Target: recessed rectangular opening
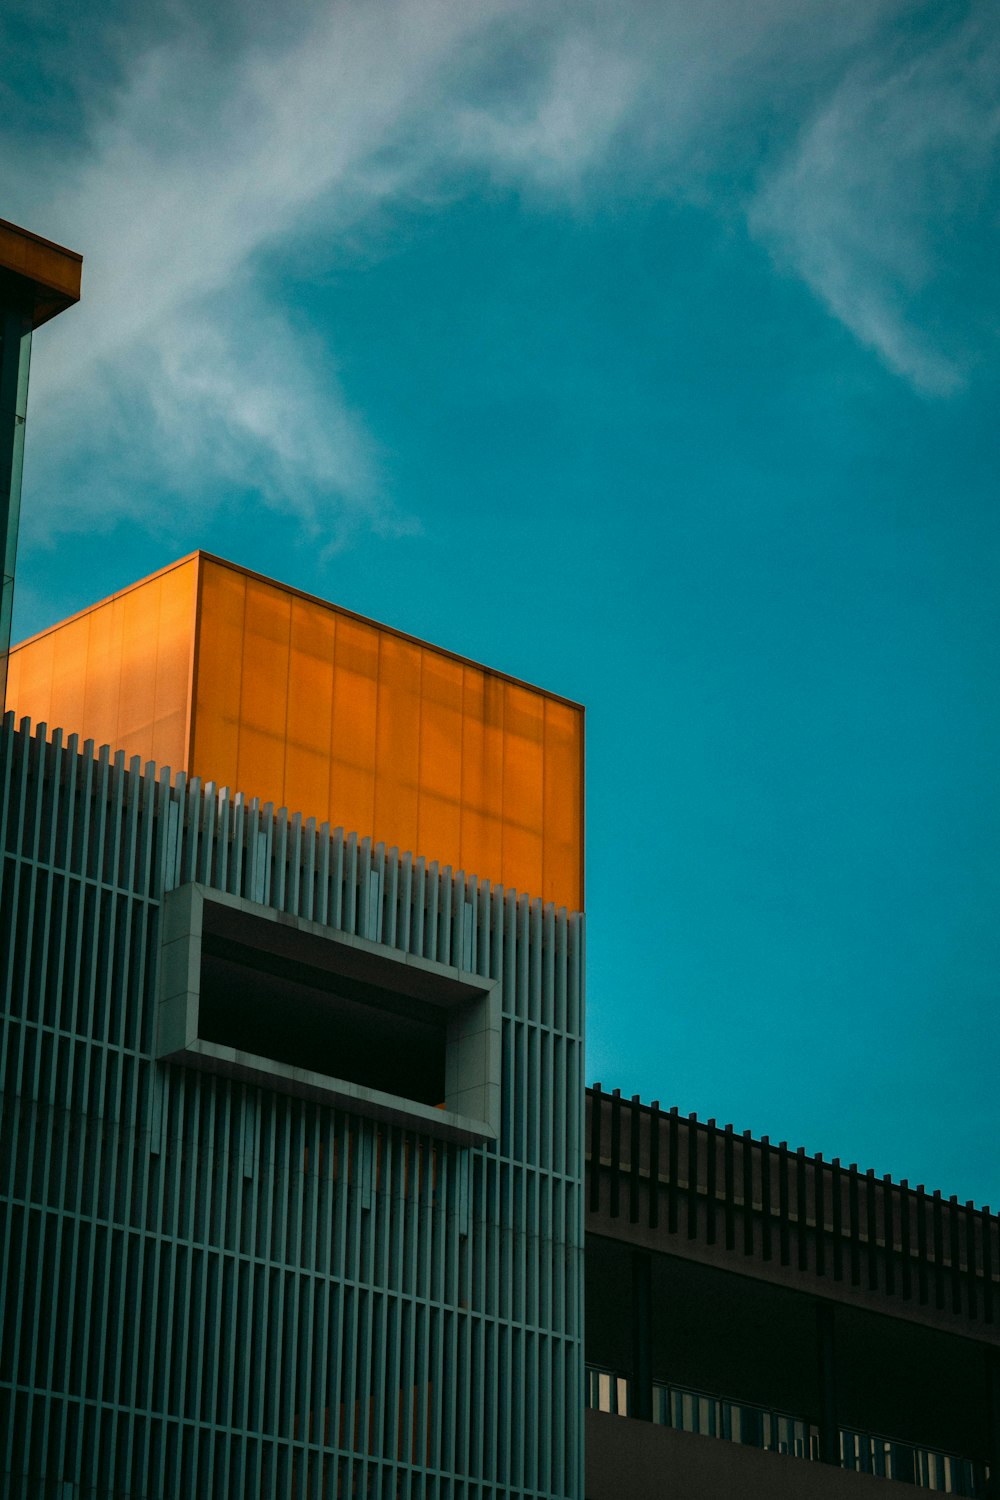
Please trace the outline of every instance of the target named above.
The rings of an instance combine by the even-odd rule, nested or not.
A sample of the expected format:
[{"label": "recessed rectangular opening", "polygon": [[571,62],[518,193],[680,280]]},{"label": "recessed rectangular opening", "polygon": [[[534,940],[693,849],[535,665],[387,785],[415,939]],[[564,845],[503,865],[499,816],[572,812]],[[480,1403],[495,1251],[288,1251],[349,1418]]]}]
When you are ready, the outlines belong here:
[{"label": "recessed rectangular opening", "polygon": [[496,1136],[499,1124],[500,1056],[500,1008],[498,983],[192,883],[167,894],[164,900],[160,949],[157,1054],[161,1058],[231,1075],[465,1140]]},{"label": "recessed rectangular opening", "polygon": [[444,1106],[448,1010],[424,1000],[307,962],[210,931],[208,907],[201,951],[201,998],[198,1034],[208,1041],[278,1061],[293,1068],[318,1072],[434,1106]]}]

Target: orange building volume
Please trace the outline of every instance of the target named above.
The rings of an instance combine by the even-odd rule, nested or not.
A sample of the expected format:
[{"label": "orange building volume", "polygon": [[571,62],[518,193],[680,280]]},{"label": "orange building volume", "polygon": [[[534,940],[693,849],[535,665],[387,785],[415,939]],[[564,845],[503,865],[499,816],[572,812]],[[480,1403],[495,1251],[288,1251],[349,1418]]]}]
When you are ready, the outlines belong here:
[{"label": "orange building volume", "polygon": [[6,707],[20,716],[195,776],[435,861],[572,909],[583,908],[583,774],[584,714],[583,707],[200,551],[11,649]]}]

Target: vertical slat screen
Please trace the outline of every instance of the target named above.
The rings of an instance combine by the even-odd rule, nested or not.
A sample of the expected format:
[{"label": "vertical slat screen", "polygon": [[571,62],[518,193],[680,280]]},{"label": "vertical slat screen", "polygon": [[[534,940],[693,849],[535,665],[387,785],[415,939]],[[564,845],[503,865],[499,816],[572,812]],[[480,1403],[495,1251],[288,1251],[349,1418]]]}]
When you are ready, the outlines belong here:
[{"label": "vertical slat screen", "polygon": [[[65,1490],[74,1500],[224,1494],[319,1500],[351,1496],[582,1498],[583,918],[229,792],[32,729],[5,718],[0,742],[0,977],[4,1001],[0,1047],[4,1154],[0,1160],[0,1252],[9,1301],[0,1341],[0,1488],[14,1500]],[[503,1128],[498,1142],[472,1148],[221,1076],[155,1063],[152,1051],[159,913],[164,892],[190,880],[501,982]]]}]

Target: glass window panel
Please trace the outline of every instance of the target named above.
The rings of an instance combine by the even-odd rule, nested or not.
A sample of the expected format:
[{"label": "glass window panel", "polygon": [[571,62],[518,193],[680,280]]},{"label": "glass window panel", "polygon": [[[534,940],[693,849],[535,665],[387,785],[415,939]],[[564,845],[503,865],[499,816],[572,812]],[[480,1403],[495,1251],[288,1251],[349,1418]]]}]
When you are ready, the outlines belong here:
[{"label": "glass window panel", "polygon": [[544,707],[540,695],[508,682],[505,687],[503,786],[502,794],[504,883],[529,892],[541,891],[543,864],[542,856]]},{"label": "glass window panel", "polygon": [[422,652],[415,644],[385,633],[379,642],[374,797],[374,836],[405,851],[423,852],[419,837],[419,765],[421,734],[421,700]]},{"label": "glass window panel", "polygon": [[429,856],[456,866],[461,855],[461,820],[463,674],[461,664],[432,651],[422,651],[419,757],[419,816],[418,847]]}]

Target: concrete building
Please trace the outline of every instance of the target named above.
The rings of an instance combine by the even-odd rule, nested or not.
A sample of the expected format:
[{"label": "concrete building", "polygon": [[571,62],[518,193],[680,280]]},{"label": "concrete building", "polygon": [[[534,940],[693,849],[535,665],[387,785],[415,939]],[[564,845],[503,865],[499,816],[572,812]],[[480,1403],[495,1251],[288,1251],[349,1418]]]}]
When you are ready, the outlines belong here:
[{"label": "concrete building", "polygon": [[[9,687],[16,703],[27,690],[68,729],[100,722],[115,749],[6,715],[0,747],[0,937],[2,1128],[0,1199],[4,1317],[0,1356],[0,1470],[10,1497],[355,1496],[581,1497],[583,1401],[582,1250],[583,954],[581,912],[507,883],[520,867],[572,901],[581,874],[582,713],[576,706],[222,563],[198,557],[13,651]],[[161,737],[198,757],[211,782],[126,756]],[[312,776],[316,799],[290,814],[267,799],[279,774]],[[361,825],[331,827],[323,795],[341,786]],[[223,612],[224,646],[203,623],[217,591],[242,603]],[[218,788],[233,762],[261,796]],[[310,685],[307,702],[285,689],[298,671]],[[474,874],[460,865],[467,848],[486,850]],[[325,692],[328,712],[319,744],[314,725]],[[172,590],[193,612],[168,607]]]}]

